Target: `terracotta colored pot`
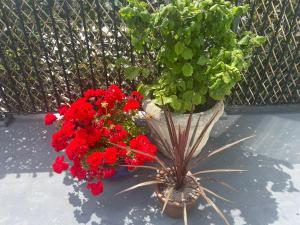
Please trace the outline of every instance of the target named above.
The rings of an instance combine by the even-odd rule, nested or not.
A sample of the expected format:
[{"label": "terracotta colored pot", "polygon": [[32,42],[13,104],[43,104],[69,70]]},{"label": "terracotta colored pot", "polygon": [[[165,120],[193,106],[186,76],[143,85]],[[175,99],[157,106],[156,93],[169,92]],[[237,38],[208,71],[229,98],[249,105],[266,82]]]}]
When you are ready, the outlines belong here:
[{"label": "terracotta colored pot", "polygon": [[[182,218],[183,216],[184,205],[185,204],[176,202],[170,201],[167,204],[165,209],[164,212],[165,213],[169,216],[173,218]],[[165,202],[165,198],[162,194],[160,190],[160,184],[158,184],[155,186],[156,190],[155,191],[158,198],[162,205],[163,206]],[[197,199],[192,199],[188,202],[186,203],[186,207],[187,211],[191,209],[195,204],[197,201],[199,197],[199,195]]]}]

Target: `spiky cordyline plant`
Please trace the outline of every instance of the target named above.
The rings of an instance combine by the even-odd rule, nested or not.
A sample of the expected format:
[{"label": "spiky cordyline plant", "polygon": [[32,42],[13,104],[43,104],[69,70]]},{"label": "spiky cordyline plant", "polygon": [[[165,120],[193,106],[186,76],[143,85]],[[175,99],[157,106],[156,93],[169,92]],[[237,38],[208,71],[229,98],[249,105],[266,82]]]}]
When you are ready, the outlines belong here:
[{"label": "spiky cordyline plant", "polygon": [[[245,170],[237,169],[218,169],[204,170],[196,172],[191,172],[194,167],[200,162],[217,154],[232,146],[252,137],[252,136],[244,138],[223,146],[215,150],[193,159],[193,155],[199,145],[212,122],[218,114],[216,111],[209,120],[197,138],[195,136],[199,125],[200,115],[191,136],[190,134],[191,130],[192,110],[190,114],[185,128],[180,127],[176,128],[170,111],[164,108],[164,112],[166,124],[163,123],[153,118],[145,116],[146,121],[154,139],[160,148],[162,148],[168,152],[170,156],[170,160],[159,158],[137,150],[126,147],[118,146],[118,147],[122,148],[151,157],[158,162],[159,165],[155,166],[135,166],[157,171],[155,175],[150,177],[154,179],[137,184],[116,194],[119,194],[144,186],[155,184],[162,184],[166,186],[165,201],[162,210],[162,214],[173,192],[182,190],[188,177],[193,180],[197,187],[195,191],[199,196],[203,197],[206,202],[214,208],[227,225],[229,224],[223,213],[211,199],[208,195],[209,194],[225,201],[229,201],[218,194],[203,186],[200,182],[201,180],[206,179],[209,181],[216,182],[224,186],[234,190],[232,187],[223,181],[208,177],[200,177],[204,174],[223,172],[241,172]],[[187,199],[183,192],[181,192],[182,196],[184,223],[187,225],[186,200]],[[168,130],[169,138],[164,137],[161,131],[161,126],[167,126]],[[122,165],[126,167],[131,165]]]}]

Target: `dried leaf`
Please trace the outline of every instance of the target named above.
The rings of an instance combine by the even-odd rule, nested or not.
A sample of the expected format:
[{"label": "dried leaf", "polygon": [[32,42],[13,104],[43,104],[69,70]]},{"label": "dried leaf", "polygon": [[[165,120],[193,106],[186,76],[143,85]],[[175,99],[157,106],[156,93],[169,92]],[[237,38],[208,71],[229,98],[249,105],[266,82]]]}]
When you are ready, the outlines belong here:
[{"label": "dried leaf", "polygon": [[205,155],[198,158],[193,162],[193,166],[191,167],[194,167],[198,165],[196,164],[200,161],[208,159],[210,157],[223,151],[241,142],[251,138],[255,136],[256,135],[254,135],[244,138],[241,139],[231,143],[223,146],[213,151],[208,153]]},{"label": "dried leaf", "polygon": [[231,143],[223,146],[219,148],[208,154],[207,158],[208,158],[216,154],[221,152],[226,149],[239,143],[246,140],[251,138],[255,136],[256,135],[251,135],[253,136],[249,136],[245,138],[243,138],[241,139]]},{"label": "dried leaf", "polygon": [[201,186],[201,192],[204,199],[206,200],[209,205],[211,205],[220,216],[224,221],[227,225],[230,225],[228,221],[222,212],[212,200],[208,197],[206,195],[203,189],[202,188]]},{"label": "dried leaf", "polygon": [[154,184],[163,183],[162,181],[154,180],[150,181],[148,181],[140,183],[136,185],[130,187],[115,194],[116,195],[118,195],[122,193],[130,191],[137,188],[150,185]]},{"label": "dried leaf", "polygon": [[162,209],[161,213],[162,215],[164,211],[168,202],[173,191],[173,188],[171,188],[167,191],[169,191],[167,195]]},{"label": "dried leaf", "polygon": [[225,182],[219,179],[217,179],[209,177],[201,177],[201,181],[203,179],[207,179],[209,181],[215,182],[220,184],[229,189],[233,191],[238,191],[238,190]]},{"label": "dried leaf", "polygon": [[228,202],[233,202],[225,198],[214,192],[209,189],[202,186],[202,189],[207,192],[213,195],[218,198]]},{"label": "dried leaf", "polygon": [[188,225],[187,218],[187,210],[186,203],[184,203],[183,213],[184,219],[184,225]]},{"label": "dried leaf", "polygon": [[212,170],[205,170],[194,173],[192,174],[195,175],[208,173],[212,173],[225,172],[243,172],[247,170],[233,169],[214,169]]}]

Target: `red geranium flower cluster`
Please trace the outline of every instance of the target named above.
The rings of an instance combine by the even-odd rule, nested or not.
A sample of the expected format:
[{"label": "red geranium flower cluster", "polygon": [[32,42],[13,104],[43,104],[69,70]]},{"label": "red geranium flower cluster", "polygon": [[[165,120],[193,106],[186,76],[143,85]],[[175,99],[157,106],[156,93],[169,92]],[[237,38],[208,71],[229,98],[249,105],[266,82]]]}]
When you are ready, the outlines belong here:
[{"label": "red geranium flower cluster", "polygon": [[[98,195],[103,192],[103,179],[112,177],[116,172],[116,167],[121,164],[130,165],[127,170],[131,170],[137,165],[142,165],[147,162],[154,161],[152,157],[147,156],[125,149],[126,146],[154,156],[156,155],[156,146],[151,143],[146,136],[142,134],[142,128],[135,126],[133,118],[137,113],[140,108],[140,103],[143,97],[135,90],[127,97],[119,87],[115,85],[111,85],[108,89],[88,89],[81,98],[69,105],[63,105],[57,110],[61,117],[59,122],[60,128],[52,137],[52,145],[57,152],[65,152],[72,165],[70,169],[71,174],[79,180],[87,180],[87,187],[93,195]],[[58,173],[68,169],[70,165],[64,159],[63,155],[57,157],[53,165],[53,170]],[[47,114],[45,118],[45,124],[50,125],[58,118],[52,114]]]}]

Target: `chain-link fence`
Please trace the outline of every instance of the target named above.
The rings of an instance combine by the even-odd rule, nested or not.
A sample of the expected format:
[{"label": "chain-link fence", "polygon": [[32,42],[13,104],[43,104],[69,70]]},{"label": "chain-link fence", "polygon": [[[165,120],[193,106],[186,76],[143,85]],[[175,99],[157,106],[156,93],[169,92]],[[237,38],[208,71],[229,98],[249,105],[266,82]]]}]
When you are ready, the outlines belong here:
[{"label": "chain-link fence", "polygon": [[[120,62],[125,59],[133,64],[142,60],[133,52],[129,38],[125,35],[123,23],[117,14],[119,9],[127,0],[4,0],[0,0],[0,112],[38,112],[55,110],[61,102],[67,102],[76,98],[87,88],[105,86],[111,83],[116,83],[128,89],[132,88],[137,83],[126,80],[123,75],[123,69]],[[228,104],[258,105],[269,104],[295,103],[300,102],[299,55],[300,23],[299,18],[300,10],[300,0],[243,0],[251,5],[248,16],[241,18],[237,32],[241,32],[244,29],[250,29],[259,34],[267,37],[267,43],[262,47],[256,50],[251,67],[234,91],[231,97],[227,99]],[[159,3],[151,0],[155,4]]]}]

